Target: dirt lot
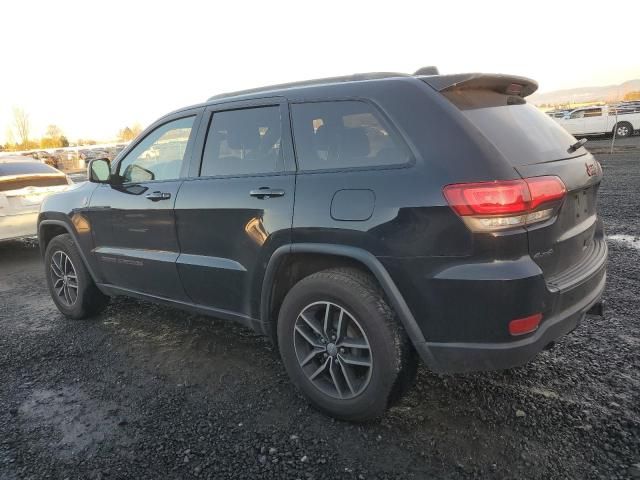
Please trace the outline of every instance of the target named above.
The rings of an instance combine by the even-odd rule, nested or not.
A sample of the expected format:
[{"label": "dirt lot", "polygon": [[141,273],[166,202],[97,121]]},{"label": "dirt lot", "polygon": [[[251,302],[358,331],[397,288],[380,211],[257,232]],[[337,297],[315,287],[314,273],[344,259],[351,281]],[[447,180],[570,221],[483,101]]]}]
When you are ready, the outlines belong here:
[{"label": "dirt lot", "polygon": [[[421,368],[413,391],[378,424],[355,425],[333,421],[311,409],[291,387],[278,357],[268,342],[242,327],[128,299],[116,299],[101,317],[79,323],[62,318],[46,292],[39,253],[33,243],[0,243],[0,479],[79,478],[304,478],[417,478],[640,478],[640,152],[598,155],[606,173],[599,204],[611,240],[606,319],[589,318],[574,333],[526,367],[503,372],[441,377]],[[595,148],[606,141],[589,143]]]}]

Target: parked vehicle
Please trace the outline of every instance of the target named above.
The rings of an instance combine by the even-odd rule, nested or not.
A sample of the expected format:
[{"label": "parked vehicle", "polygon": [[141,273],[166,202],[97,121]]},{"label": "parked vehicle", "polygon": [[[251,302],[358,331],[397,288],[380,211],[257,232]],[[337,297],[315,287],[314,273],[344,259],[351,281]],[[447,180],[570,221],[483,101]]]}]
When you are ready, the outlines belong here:
[{"label": "parked vehicle", "polygon": [[524,99],[538,87],[534,81],[514,76],[475,74],[439,75],[366,74],[275,86],[221,95],[160,118],[127,147],[113,164],[95,159],[89,165],[89,182],[44,201],[39,218],[39,239],[52,298],[62,314],[79,320],[101,311],[111,295],[128,295],[238,322],[268,336],[277,346],[291,379],[317,408],[340,419],[360,420],[378,417],[412,385],[418,354],[431,370],[444,373],[511,368],[523,364],[577,326],[589,311],[598,312],[605,281],[606,244],[595,202],[603,171],[592,155],[574,138]]},{"label": "parked vehicle", "polygon": [[66,190],[71,183],[65,174],[45,164],[23,156],[0,157],[0,241],[37,235],[37,221],[40,204],[47,195]]},{"label": "parked vehicle", "polygon": [[635,107],[631,104],[638,102],[629,102],[629,105],[623,103],[615,105],[611,105],[596,106],[580,108],[567,112],[562,116],[553,118],[558,123],[570,133],[574,135],[599,135],[615,133],[616,137],[628,137],[634,134],[635,131],[640,129],[640,108]]}]

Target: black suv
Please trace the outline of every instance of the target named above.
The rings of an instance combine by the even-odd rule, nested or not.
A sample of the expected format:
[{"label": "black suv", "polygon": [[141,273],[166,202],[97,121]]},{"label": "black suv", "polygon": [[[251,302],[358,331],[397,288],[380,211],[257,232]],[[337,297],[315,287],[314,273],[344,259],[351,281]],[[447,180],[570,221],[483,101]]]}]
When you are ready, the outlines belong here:
[{"label": "black suv", "polygon": [[601,307],[607,251],[602,224],[596,213],[596,195],[603,174],[600,166],[576,139],[523,99],[538,87],[532,80],[512,76],[479,74],[415,75],[377,73],[281,85],[211,97],[207,102],[171,113],[151,125],[112,162],[94,159],[89,166],[90,182],[45,199],[39,217],[39,239],[46,266],[46,278],[57,308],[68,317],[80,319],[101,311],[112,295],[128,295],[239,322],[275,341],[291,379],[316,407],[340,419],[362,420],[378,416],[412,384],[418,356],[436,373],[508,368],[524,364],[552,342],[574,329],[587,313]]}]

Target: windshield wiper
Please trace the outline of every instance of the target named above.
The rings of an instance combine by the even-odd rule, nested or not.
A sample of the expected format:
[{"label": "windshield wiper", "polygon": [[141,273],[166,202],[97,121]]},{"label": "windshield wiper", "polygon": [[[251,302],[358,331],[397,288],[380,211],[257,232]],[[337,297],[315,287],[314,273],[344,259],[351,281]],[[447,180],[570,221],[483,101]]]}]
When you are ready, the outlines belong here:
[{"label": "windshield wiper", "polygon": [[575,143],[570,146],[567,151],[568,153],[572,153],[586,144],[588,140],[586,138],[582,138]]}]

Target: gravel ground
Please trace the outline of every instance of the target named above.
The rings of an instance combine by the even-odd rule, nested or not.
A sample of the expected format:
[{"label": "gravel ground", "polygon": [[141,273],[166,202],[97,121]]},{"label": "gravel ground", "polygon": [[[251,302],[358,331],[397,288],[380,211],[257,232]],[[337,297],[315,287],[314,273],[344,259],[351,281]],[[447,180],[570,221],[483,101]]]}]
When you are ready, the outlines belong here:
[{"label": "gravel ground", "polygon": [[611,239],[606,319],[590,318],[552,350],[543,352],[529,366],[509,371],[441,377],[421,368],[415,386],[405,400],[378,423],[356,425],[334,421],[312,410],[292,388],[274,350],[267,341],[239,326],[129,299],[116,299],[101,317],[81,322],[66,320],[56,310],[47,293],[37,247],[31,242],[0,243],[0,479],[80,478],[99,479],[138,478],[334,478],[416,478],[640,478],[640,272],[637,265],[640,259],[640,154],[598,155],[606,173],[599,204]]}]

